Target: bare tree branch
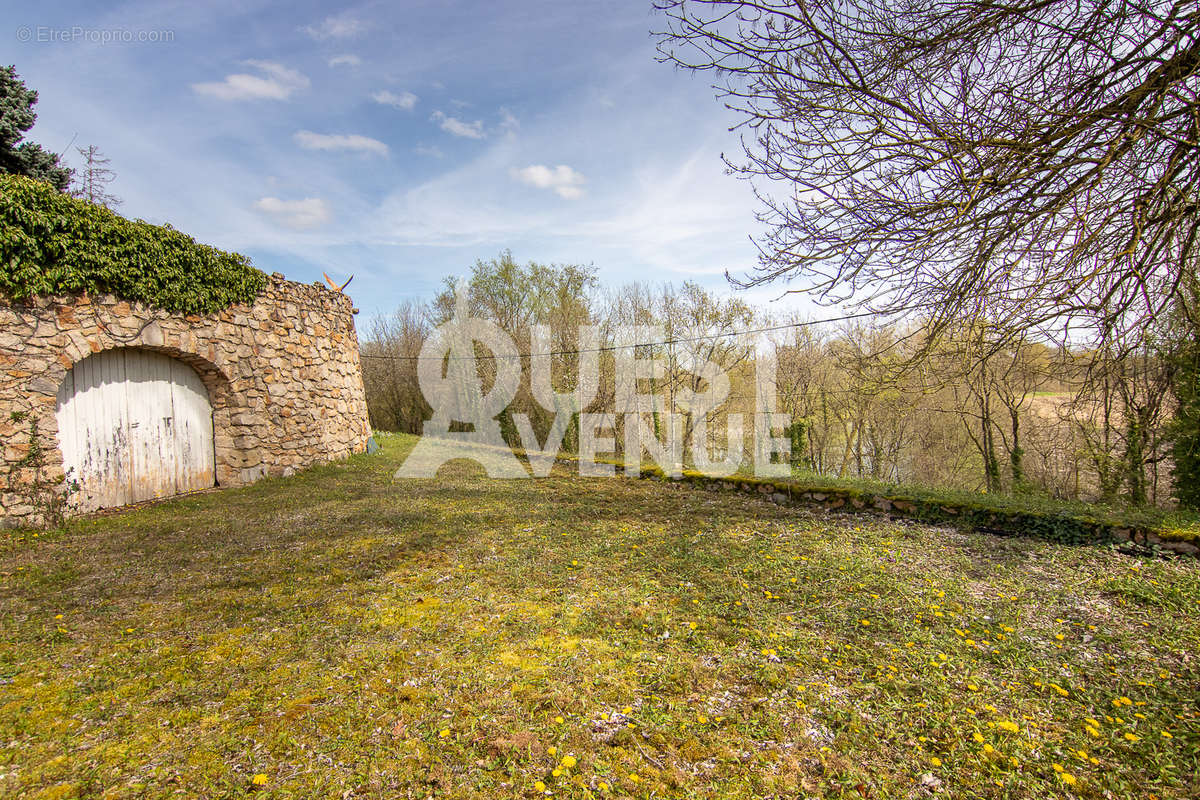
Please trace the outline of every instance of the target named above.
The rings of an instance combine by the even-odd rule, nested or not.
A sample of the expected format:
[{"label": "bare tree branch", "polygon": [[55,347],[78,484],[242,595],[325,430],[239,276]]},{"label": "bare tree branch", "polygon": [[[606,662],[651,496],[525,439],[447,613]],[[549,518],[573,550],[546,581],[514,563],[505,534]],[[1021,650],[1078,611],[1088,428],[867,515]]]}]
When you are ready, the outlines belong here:
[{"label": "bare tree branch", "polygon": [[725,103],[741,115],[743,157],[726,161],[733,172],[752,181],[771,231],[759,241],[760,266],[734,281],[748,287],[787,279],[833,303],[853,299],[884,313],[919,305],[928,310],[934,331],[961,319],[983,318],[1012,331],[1029,326],[1085,327],[1105,339],[1160,317],[1178,298],[1180,276],[1195,265],[1200,203],[1200,9],[1194,0],[790,0],[657,0],[669,24],[658,36],[661,61],[718,74]]}]

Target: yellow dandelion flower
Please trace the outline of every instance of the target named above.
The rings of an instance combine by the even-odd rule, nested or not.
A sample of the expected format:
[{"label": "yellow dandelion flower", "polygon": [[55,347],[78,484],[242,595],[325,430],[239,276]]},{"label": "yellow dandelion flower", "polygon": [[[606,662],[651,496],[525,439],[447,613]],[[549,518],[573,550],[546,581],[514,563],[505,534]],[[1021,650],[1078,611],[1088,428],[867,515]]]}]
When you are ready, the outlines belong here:
[{"label": "yellow dandelion flower", "polygon": [[942,763],[941,759],[937,757],[930,757],[930,764],[935,767],[939,767]]},{"label": "yellow dandelion flower", "polygon": [[561,763],[563,767],[569,769],[577,765],[577,760],[573,756],[567,755],[562,759]]},{"label": "yellow dandelion flower", "polygon": [[565,720],[562,716],[556,716],[553,721],[557,724],[563,724]]},{"label": "yellow dandelion flower", "polygon": [[549,755],[553,757],[557,754],[558,750],[555,746],[550,746],[547,751]]},{"label": "yellow dandelion flower", "polygon": [[534,787],[536,791],[540,793],[545,791],[546,787],[545,783],[539,780],[534,783]]},{"label": "yellow dandelion flower", "polygon": [[1125,739],[1131,742],[1139,741],[1141,737],[1131,732],[1127,732],[1123,735]]},{"label": "yellow dandelion flower", "polygon": [[1077,781],[1076,777],[1069,773],[1063,772],[1059,774],[1059,778],[1064,785],[1071,786],[1075,785]]},{"label": "yellow dandelion flower", "polygon": [[267,775],[262,773],[258,773],[253,776],[251,783],[255,786],[264,786],[270,781]]}]

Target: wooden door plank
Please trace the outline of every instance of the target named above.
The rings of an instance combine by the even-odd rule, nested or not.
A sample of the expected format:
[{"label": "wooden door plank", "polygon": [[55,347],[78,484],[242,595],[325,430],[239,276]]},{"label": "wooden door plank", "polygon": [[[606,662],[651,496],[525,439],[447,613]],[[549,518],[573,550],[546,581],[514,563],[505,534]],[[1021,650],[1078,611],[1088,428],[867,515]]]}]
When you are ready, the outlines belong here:
[{"label": "wooden door plank", "polygon": [[111,507],[215,485],[215,462],[212,411],[206,387],[195,370],[185,363],[158,353],[132,348],[101,352],[75,363],[58,391],[56,414],[64,466],[81,485],[76,501],[79,512]]}]

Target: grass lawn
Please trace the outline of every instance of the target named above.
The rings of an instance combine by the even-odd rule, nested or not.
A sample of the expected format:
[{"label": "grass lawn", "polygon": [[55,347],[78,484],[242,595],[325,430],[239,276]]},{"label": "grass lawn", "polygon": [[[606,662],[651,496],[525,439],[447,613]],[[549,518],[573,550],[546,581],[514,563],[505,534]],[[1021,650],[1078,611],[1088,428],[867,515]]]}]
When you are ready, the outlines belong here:
[{"label": "grass lawn", "polygon": [[652,481],[588,479],[566,472],[542,481],[489,481],[474,465],[447,465],[438,479],[392,483],[391,475],[413,439],[384,436],[384,453],[241,489],[188,497],[120,516],[86,520],[52,534],[0,533],[0,795],[8,797],[601,797],[1168,797],[1200,797],[1200,562],[1133,558],[1100,548],[1064,546],[778,507],[755,498]]}]

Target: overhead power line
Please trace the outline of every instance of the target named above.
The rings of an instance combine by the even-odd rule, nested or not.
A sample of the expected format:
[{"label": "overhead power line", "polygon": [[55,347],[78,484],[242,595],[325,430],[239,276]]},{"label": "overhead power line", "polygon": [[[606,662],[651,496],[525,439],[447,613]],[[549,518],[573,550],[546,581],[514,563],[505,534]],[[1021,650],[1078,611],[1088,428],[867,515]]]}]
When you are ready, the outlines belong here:
[{"label": "overhead power line", "polygon": [[[492,353],[473,356],[449,356],[438,358],[407,355],[359,353],[361,357],[389,360],[417,361],[426,360],[438,361],[457,360],[490,360],[577,355],[588,353],[600,353],[639,347],[659,347],[725,338],[739,337],[782,330],[801,328],[876,316],[879,312],[865,311],[835,317],[795,322],[744,330],[719,332],[688,337],[671,338],[663,341],[614,344],[591,348],[549,351],[544,353],[522,353],[503,355]],[[889,313],[905,312],[928,306],[930,304],[915,304]]]}]

